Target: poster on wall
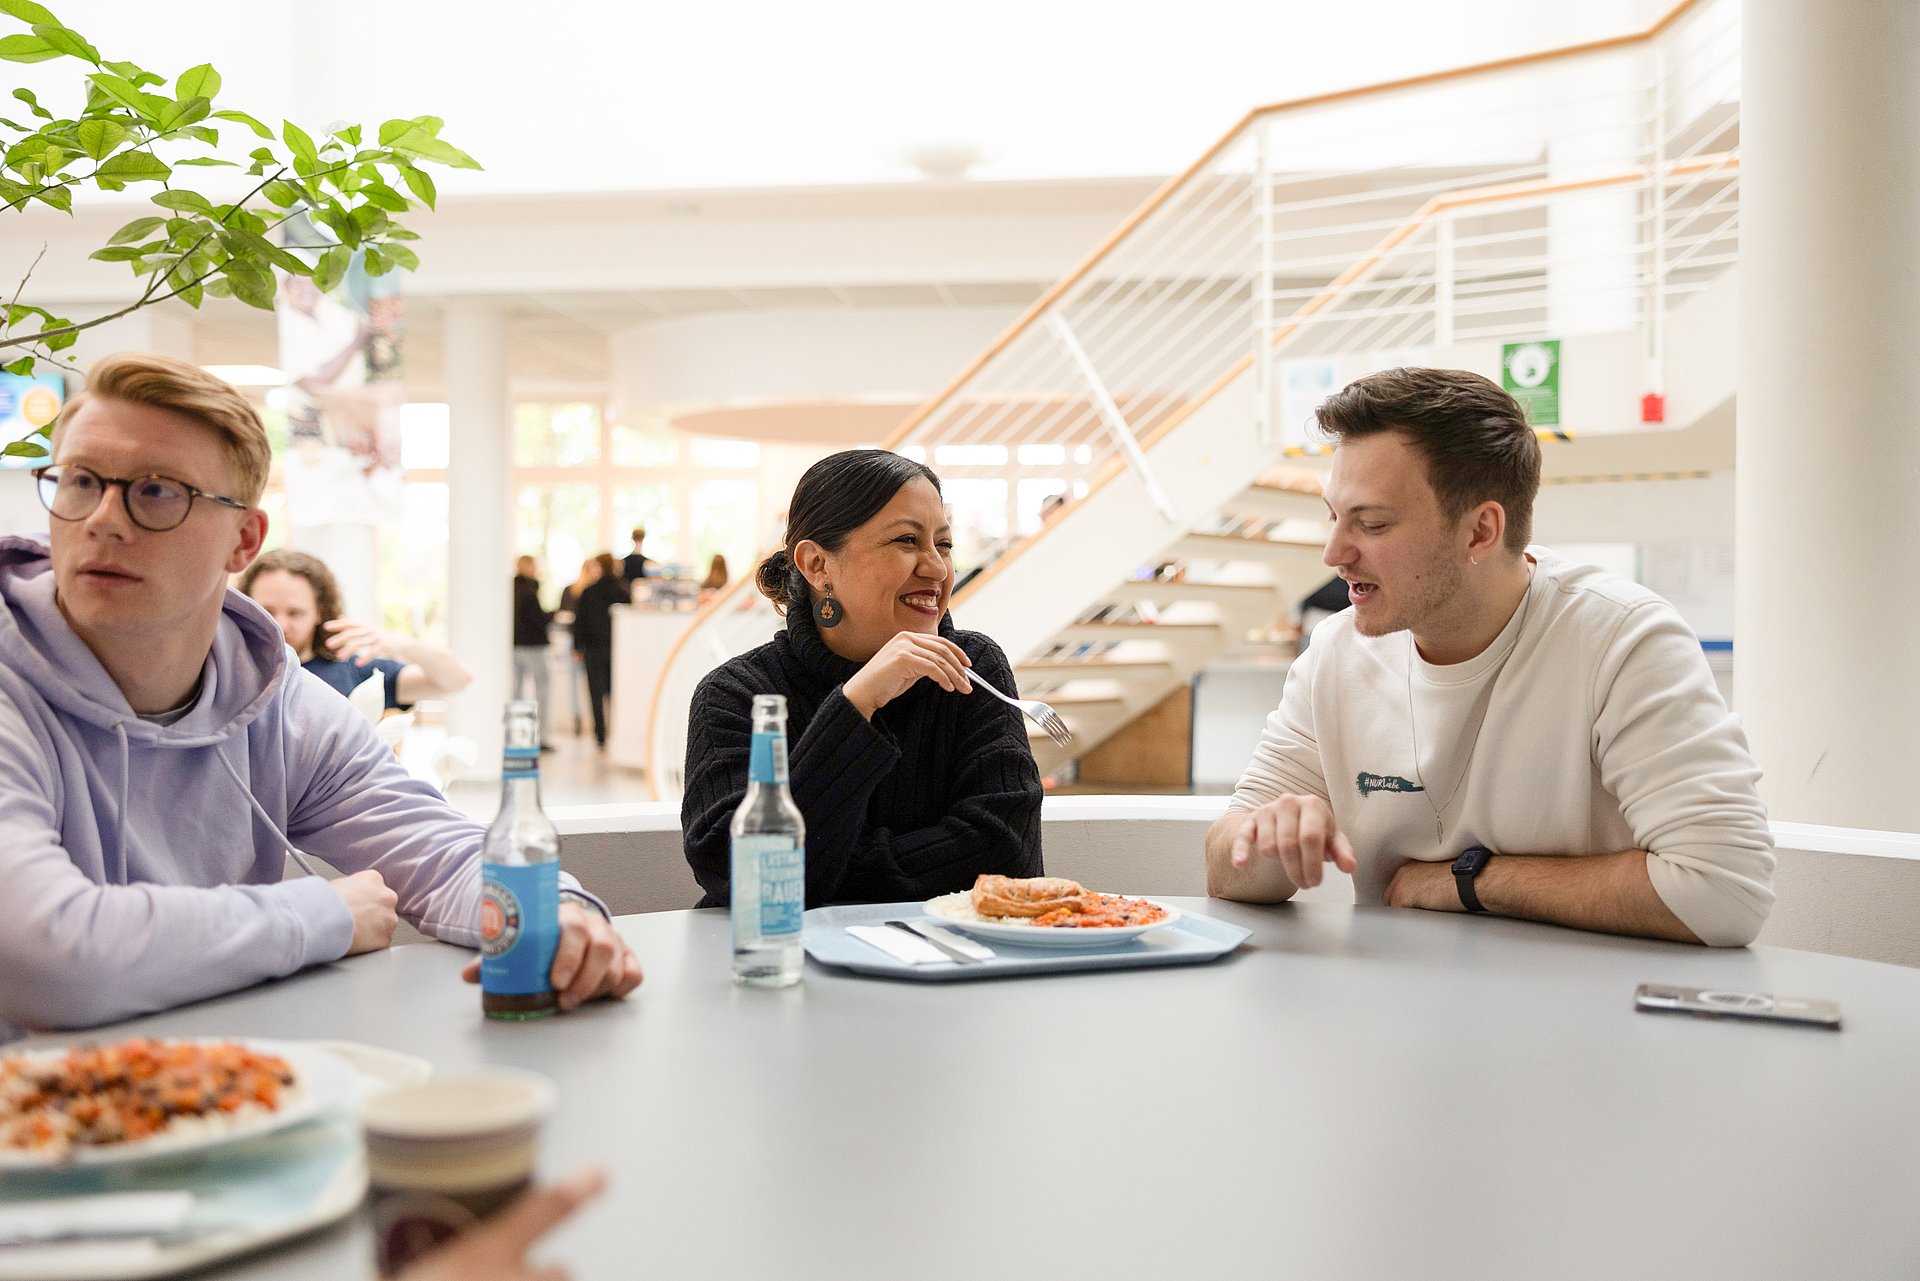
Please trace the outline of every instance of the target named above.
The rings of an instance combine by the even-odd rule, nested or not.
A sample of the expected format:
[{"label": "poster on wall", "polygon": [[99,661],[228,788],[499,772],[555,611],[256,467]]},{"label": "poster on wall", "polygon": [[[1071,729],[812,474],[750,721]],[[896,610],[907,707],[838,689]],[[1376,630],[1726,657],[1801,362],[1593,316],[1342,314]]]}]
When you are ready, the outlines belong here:
[{"label": "poster on wall", "polygon": [[1560,398],[1560,368],[1561,344],[1558,339],[1504,344],[1502,352],[1502,386],[1519,402],[1530,424],[1536,428],[1552,428],[1561,425]]}]

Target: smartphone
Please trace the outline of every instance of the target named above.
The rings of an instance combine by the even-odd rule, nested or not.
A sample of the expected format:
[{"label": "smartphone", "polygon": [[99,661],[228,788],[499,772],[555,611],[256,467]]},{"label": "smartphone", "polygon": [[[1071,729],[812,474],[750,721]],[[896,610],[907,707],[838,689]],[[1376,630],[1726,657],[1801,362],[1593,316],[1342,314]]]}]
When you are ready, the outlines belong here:
[{"label": "smartphone", "polygon": [[1635,991],[1635,1008],[1640,1011],[1681,1013],[1714,1018],[1721,1017],[1806,1024],[1836,1030],[1842,1026],[1838,1004],[1828,1000],[1774,996],[1770,994],[1650,984],[1641,984]]}]

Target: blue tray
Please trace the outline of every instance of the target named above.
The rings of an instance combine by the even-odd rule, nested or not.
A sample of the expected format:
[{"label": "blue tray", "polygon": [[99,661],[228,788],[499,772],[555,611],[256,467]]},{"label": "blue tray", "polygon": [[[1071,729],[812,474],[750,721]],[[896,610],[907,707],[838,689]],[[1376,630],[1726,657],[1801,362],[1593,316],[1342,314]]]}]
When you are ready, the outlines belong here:
[{"label": "blue tray", "polygon": [[981,939],[997,953],[993,959],[976,964],[953,962],[915,966],[901,962],[844,932],[849,925],[876,925],[890,919],[928,920],[920,902],[836,906],[814,909],[805,913],[803,935],[804,951],[818,963],[863,974],[920,981],[951,981],[1092,970],[1120,969],[1206,963],[1235,950],[1250,934],[1250,930],[1186,911],[1167,927],[1110,946],[1082,948],[1028,947]]}]

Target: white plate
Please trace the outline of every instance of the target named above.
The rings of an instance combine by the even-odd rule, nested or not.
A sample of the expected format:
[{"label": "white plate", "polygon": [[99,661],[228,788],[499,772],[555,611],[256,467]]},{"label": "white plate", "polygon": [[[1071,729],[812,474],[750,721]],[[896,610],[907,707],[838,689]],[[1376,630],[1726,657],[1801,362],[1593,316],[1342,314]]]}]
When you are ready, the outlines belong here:
[{"label": "white plate", "polygon": [[1173,923],[1181,914],[1176,907],[1148,899],[1167,913],[1164,919],[1148,925],[1112,927],[1043,927],[1028,925],[1013,925],[960,918],[955,909],[971,912],[971,893],[963,891],[931,899],[922,908],[937,923],[959,929],[985,940],[1031,947],[1079,948],[1106,946],[1130,940]]},{"label": "white plate", "polygon": [[[310,1044],[245,1038],[201,1038],[202,1043],[212,1044],[232,1040],[252,1050],[284,1058],[296,1073],[295,1091],[273,1112],[255,1113],[212,1126],[186,1125],[142,1140],[101,1146],[77,1146],[64,1156],[0,1149],[0,1171],[114,1165],[194,1153],[298,1125],[356,1097],[359,1074],[346,1060]],[[72,1046],[22,1051],[35,1058],[56,1060]]]}]

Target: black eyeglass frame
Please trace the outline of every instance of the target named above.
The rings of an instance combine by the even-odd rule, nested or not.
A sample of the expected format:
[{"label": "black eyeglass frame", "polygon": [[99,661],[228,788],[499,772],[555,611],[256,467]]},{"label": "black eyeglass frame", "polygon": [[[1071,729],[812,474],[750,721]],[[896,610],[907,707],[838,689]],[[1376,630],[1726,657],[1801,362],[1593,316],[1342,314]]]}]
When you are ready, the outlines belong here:
[{"label": "black eyeglass frame", "polygon": [[[30,470],[36,492],[43,506],[53,518],[68,521],[86,520],[94,514],[110,489],[116,487],[122,490],[122,506],[129,520],[138,527],[149,532],[168,532],[183,525],[190,515],[196,500],[203,499],[244,512],[252,509],[251,505],[231,497],[203,490],[186,482],[158,473],[150,473],[128,478],[108,477],[80,464],[54,464]],[[145,481],[160,481],[184,490],[189,499],[180,520],[171,525],[156,527],[141,520],[134,512],[135,505],[130,499],[130,486]],[[60,488],[60,473],[70,470],[87,473],[102,484],[99,497],[88,511],[78,516],[64,516],[54,510],[54,496]],[[52,493],[47,488],[48,473],[52,473]]]}]

